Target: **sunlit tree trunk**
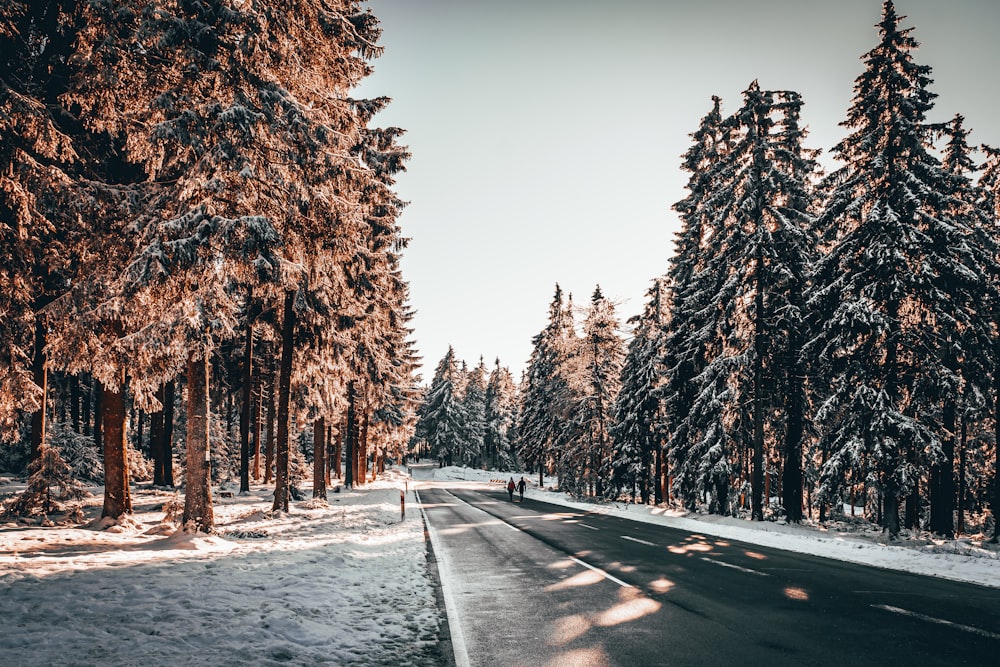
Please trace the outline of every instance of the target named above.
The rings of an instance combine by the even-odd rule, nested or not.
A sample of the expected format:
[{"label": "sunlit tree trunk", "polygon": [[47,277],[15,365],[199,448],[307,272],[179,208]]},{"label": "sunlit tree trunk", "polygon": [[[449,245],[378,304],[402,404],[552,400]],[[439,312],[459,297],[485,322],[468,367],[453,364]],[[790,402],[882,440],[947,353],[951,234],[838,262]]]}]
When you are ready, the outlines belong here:
[{"label": "sunlit tree trunk", "polygon": [[281,360],[279,374],[277,426],[277,438],[275,456],[275,486],[273,510],[287,512],[289,508],[290,485],[289,480],[289,421],[290,379],[292,369],[294,345],[295,317],[294,305],[295,291],[288,291],[285,296],[283,314]]},{"label": "sunlit tree trunk", "polygon": [[207,359],[191,356],[188,361],[187,370],[188,385],[186,458],[185,475],[185,504],[182,522],[186,529],[190,527],[197,532],[211,533],[214,528],[214,513],[212,504],[211,489],[210,413],[209,400],[209,364]]},{"label": "sunlit tree trunk", "polygon": [[326,449],[326,426],[324,417],[320,417],[314,421],[314,444],[313,497],[327,500],[326,480],[327,472]]},{"label": "sunlit tree trunk", "polygon": [[252,391],[253,341],[253,326],[252,321],[247,321],[244,354],[243,383],[241,395],[240,430],[241,445],[240,450],[240,493],[249,492],[250,488],[249,482],[250,474],[250,431]]},{"label": "sunlit tree trunk", "polygon": [[118,368],[116,381],[117,387],[114,391],[102,386],[102,410],[105,483],[104,501],[102,516],[117,519],[132,512],[132,504],[130,494],[126,437],[126,413],[124,397],[125,387],[125,375],[124,368]]}]

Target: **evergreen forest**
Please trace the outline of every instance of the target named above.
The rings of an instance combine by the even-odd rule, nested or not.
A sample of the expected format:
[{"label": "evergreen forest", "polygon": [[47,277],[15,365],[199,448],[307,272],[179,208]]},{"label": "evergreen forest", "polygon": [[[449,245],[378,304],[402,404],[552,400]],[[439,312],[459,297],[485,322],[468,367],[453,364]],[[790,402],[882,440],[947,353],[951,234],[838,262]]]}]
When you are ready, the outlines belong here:
[{"label": "evergreen forest", "polygon": [[672,206],[681,225],[639,313],[624,321],[599,285],[581,306],[557,286],[521,379],[497,361],[469,366],[450,348],[421,387],[407,283],[399,266],[407,241],[398,222],[405,206],[393,189],[410,156],[397,127],[371,127],[388,100],[351,97],[381,52],[379,20],[357,0],[290,0],[284,4],[194,0],[55,0],[4,3],[0,22],[0,468],[28,475],[28,492],[3,501],[6,515],[66,510],[84,482],[104,485],[103,517],[119,521],[131,514],[131,483],[184,488],[183,524],[192,531],[212,532],[212,490],[222,482],[274,484],[274,511],[287,512],[301,480],[311,476],[313,497],[324,498],[334,477],[353,487],[408,456],[501,471],[527,470],[578,497],[676,506],[709,513],[794,522],[851,517],[881,526],[890,536],[914,528],[949,537],[977,530],[1000,537],[1000,254],[1000,149],[972,143],[962,115],[935,123],[931,68],[915,61],[917,42],[890,0],[885,0],[875,46],[865,54],[828,172],[809,143],[800,94],[750,83],[730,112],[713,96],[679,165],[688,178],[686,196]]}]

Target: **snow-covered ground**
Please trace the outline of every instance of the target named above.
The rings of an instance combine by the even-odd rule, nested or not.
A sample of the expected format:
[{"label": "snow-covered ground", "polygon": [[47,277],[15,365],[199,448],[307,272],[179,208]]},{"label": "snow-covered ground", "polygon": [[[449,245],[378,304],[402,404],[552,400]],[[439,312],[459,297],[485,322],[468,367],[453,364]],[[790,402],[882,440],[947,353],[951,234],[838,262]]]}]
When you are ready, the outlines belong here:
[{"label": "snow-covered ground", "polygon": [[[255,485],[250,495],[214,498],[218,535],[198,537],[181,533],[166,518],[171,504],[183,499],[177,494],[139,485],[134,491],[135,521],[100,530],[100,488],[84,507],[89,526],[0,523],[0,662],[3,667],[81,666],[392,665],[441,665],[445,660],[445,614],[437,605],[421,517],[412,490],[423,483],[394,470],[364,488],[329,494],[329,502],[294,501],[291,513],[271,515],[271,489]],[[1000,561],[995,545],[982,545],[969,538],[951,541],[908,538],[888,545],[880,532],[857,527],[796,526],[703,516],[635,505],[578,503],[555,491],[538,489],[528,474],[528,496],[574,508],[617,515],[722,537],[872,565],[1000,587]],[[497,487],[510,474],[451,467],[414,470],[415,475],[441,484]],[[25,486],[9,477],[0,477],[0,498]],[[399,494],[408,488],[406,519],[401,521]]]},{"label": "snow-covered ground", "polygon": [[[405,522],[400,518],[400,491],[406,483],[401,473],[394,471],[362,489],[329,494],[329,503],[294,502],[291,513],[271,515],[272,489],[254,486],[250,495],[214,499],[218,535],[197,537],[179,532],[165,520],[164,506],[181,496],[140,486],[134,490],[134,523],[109,528],[0,524],[0,666],[9,667],[113,665],[117,666],[374,665],[441,665],[439,638],[443,622],[428,569],[422,518],[410,492]],[[85,509],[89,520],[99,516],[102,499],[99,487]],[[24,487],[9,478],[0,478],[0,497]]]},{"label": "snow-covered ground", "polygon": [[[964,537],[953,540],[941,540],[928,535],[906,535],[889,543],[882,531],[863,522],[828,523],[824,528],[808,521],[800,525],[772,522],[752,522],[733,517],[693,514],[684,511],[630,504],[576,502],[565,494],[550,490],[556,479],[545,479],[546,489],[539,489],[537,475],[524,474],[524,478],[529,484],[525,496],[564,506],[673,527],[702,534],[846,561],[985,585],[1000,588],[1000,550],[996,544],[985,544],[981,538]],[[467,484],[490,484],[492,480],[510,478],[511,474],[456,467],[435,469],[435,479]]]}]

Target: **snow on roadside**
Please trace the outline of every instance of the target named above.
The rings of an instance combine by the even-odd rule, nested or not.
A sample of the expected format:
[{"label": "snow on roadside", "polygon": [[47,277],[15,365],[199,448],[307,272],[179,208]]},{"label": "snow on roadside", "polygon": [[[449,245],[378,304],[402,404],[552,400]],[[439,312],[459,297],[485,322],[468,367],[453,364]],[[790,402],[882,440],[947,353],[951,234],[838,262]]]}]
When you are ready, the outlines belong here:
[{"label": "snow on roadside", "polygon": [[[613,515],[712,536],[818,556],[1000,588],[1000,552],[969,538],[951,540],[931,539],[903,539],[887,544],[881,530],[834,524],[822,527],[810,521],[797,525],[774,522],[752,522],[738,518],[697,514],[679,510],[631,504],[580,502],[547,486],[556,479],[546,479],[546,489],[539,489],[537,476],[523,473],[528,485],[526,497],[585,511]],[[523,474],[500,473],[453,466],[435,469],[435,480],[484,484],[514,478],[517,482]]]},{"label": "snow on roadside", "polygon": [[[217,536],[195,536],[176,531],[164,518],[163,503],[178,499],[178,494],[145,488],[136,488],[134,523],[108,531],[82,527],[0,524],[0,614],[7,626],[0,636],[0,664],[11,667],[112,664],[117,665],[225,666],[230,665],[440,665],[439,641],[443,623],[428,570],[422,521],[411,492],[408,498],[411,510],[401,522],[399,496],[404,485],[403,474],[391,470],[380,480],[357,490],[329,494],[329,502],[294,501],[291,513],[271,515],[272,489],[255,485],[249,495],[215,499]],[[100,514],[100,495],[89,501],[86,514],[90,520]],[[10,480],[0,480],[0,495],[17,490]]]}]

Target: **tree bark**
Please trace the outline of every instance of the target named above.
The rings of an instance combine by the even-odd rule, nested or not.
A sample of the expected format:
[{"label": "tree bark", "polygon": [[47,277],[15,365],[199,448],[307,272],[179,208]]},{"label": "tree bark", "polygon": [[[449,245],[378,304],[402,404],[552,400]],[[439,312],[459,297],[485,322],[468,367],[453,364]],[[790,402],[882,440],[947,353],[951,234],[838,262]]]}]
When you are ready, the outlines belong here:
[{"label": "tree bark", "polygon": [[103,453],[104,440],[103,435],[103,403],[104,393],[103,384],[95,378],[93,382],[93,393],[94,397],[93,416],[93,431],[94,443],[98,450]]},{"label": "tree bark", "polygon": [[324,417],[320,417],[314,421],[314,443],[313,498],[327,499],[326,479],[327,475],[326,444],[326,425]]},{"label": "tree bark", "polygon": [[73,431],[78,434],[81,432],[80,405],[80,379],[78,375],[73,375],[69,377],[70,387],[70,418]]},{"label": "tree bark", "polygon": [[41,404],[38,410],[32,414],[31,423],[31,444],[32,460],[38,460],[41,456],[45,442],[46,424],[46,416],[48,400],[48,377],[44,349],[46,337],[44,319],[38,315],[35,319],[35,331],[33,365],[33,381],[41,390]]},{"label": "tree bark", "polygon": [[241,395],[240,430],[241,445],[240,450],[240,493],[249,492],[250,488],[249,482],[250,474],[250,431],[252,383],[253,347],[253,323],[248,320],[245,341],[243,383]]},{"label": "tree bark", "polygon": [[274,458],[275,426],[276,412],[276,389],[274,364],[272,358],[268,380],[268,385],[267,412],[266,416],[267,436],[265,442],[264,485],[271,484]]},{"label": "tree bark", "polygon": [[252,384],[252,402],[251,425],[251,432],[253,444],[253,460],[252,477],[255,483],[259,483],[261,478],[261,444],[260,440],[261,434],[261,381],[259,369],[255,369],[251,376]]},{"label": "tree bark", "polygon": [[174,487],[172,440],[174,417],[175,383],[172,379],[165,384],[164,391],[163,432],[161,442],[161,451],[163,459],[163,486]]},{"label": "tree bark", "polygon": [[105,482],[104,503],[101,516],[117,520],[133,512],[130,494],[126,436],[126,413],[124,396],[125,388],[125,375],[124,368],[118,368],[116,382],[118,386],[114,391],[102,386],[102,409]]},{"label": "tree bark", "polygon": [[192,356],[188,359],[187,376],[188,385],[186,458],[185,481],[185,504],[182,522],[186,530],[192,529],[196,532],[212,533],[214,526],[214,516],[211,492],[211,480],[210,417],[208,386],[209,364],[205,358],[196,359]]},{"label": "tree bark", "polygon": [[804,432],[804,417],[806,401],[803,376],[798,361],[798,346],[793,339],[789,350],[788,396],[785,403],[786,422],[785,429],[784,458],[782,466],[782,501],[788,522],[799,523],[803,517],[803,488],[802,443]]},{"label": "tree bark", "polygon": [[281,358],[279,372],[278,408],[277,417],[277,439],[275,457],[275,486],[273,511],[289,511],[289,497],[290,493],[289,476],[289,421],[290,377],[292,368],[294,344],[295,318],[294,305],[295,291],[288,291],[285,295],[283,314]]},{"label": "tree bark", "polygon": [[353,488],[357,466],[355,456],[357,432],[356,388],[355,381],[348,382],[347,397],[348,403],[347,407],[346,426],[344,438],[346,443],[346,458],[344,486],[349,489]]},{"label": "tree bark", "polygon": [[165,401],[164,397],[165,389],[161,384],[156,393],[156,397],[161,403],[161,409],[151,414],[150,433],[150,453],[153,460],[153,486],[164,486],[164,455],[163,438]]}]

